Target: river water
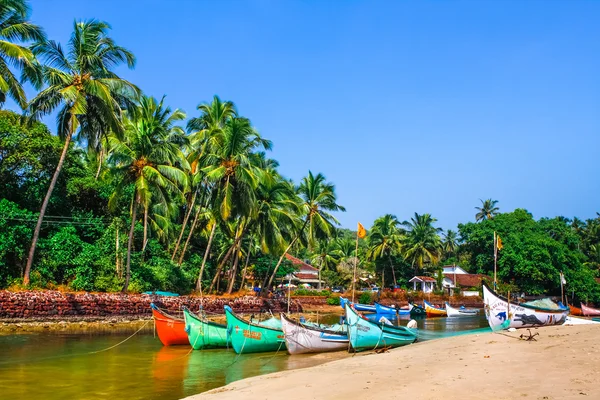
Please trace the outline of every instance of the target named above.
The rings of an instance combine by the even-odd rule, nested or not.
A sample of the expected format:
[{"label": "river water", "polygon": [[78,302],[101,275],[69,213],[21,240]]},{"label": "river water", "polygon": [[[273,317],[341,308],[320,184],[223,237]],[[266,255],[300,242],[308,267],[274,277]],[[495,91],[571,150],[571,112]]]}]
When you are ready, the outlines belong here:
[{"label": "river water", "polygon": [[[111,399],[177,399],[225,385],[244,378],[284,370],[306,367],[349,356],[344,352],[324,354],[289,356],[284,352],[242,355],[238,356],[231,350],[214,350],[192,351],[186,346],[163,347],[150,328],[119,344],[130,336],[132,332],[116,331],[104,331],[92,333],[63,333],[51,332],[9,335],[0,336],[0,399]],[[484,317],[438,318],[418,320],[421,340],[450,336],[459,332],[479,332],[488,325]],[[325,320],[334,321],[338,316],[331,316]]]}]

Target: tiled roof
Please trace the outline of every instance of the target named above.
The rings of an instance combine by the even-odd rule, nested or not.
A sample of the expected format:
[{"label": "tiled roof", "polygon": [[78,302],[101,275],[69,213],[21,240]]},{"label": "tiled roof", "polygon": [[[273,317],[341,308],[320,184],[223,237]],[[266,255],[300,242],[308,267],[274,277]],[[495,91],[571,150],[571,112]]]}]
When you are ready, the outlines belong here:
[{"label": "tiled roof", "polygon": [[318,270],[318,269],[289,254],[286,253],[285,257],[290,261],[291,261],[293,265],[299,268],[299,272],[319,271]]},{"label": "tiled roof", "polygon": [[294,273],[293,276],[300,280],[307,279],[318,279],[318,275],[317,274],[303,273]]},{"label": "tiled roof", "polygon": [[456,285],[462,287],[477,287],[481,285],[481,280],[487,275],[479,274],[444,274],[444,277],[448,279],[453,282],[456,276]]},{"label": "tiled roof", "polygon": [[414,282],[412,281],[417,280],[423,282],[436,282],[436,279],[432,278],[433,277],[421,276],[415,276],[408,282]]}]

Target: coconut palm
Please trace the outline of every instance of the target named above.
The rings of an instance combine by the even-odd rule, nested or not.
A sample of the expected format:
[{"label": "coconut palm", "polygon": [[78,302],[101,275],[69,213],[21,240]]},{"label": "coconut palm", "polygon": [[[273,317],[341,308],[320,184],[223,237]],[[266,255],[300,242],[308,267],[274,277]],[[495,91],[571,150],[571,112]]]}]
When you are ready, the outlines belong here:
[{"label": "coconut palm", "polygon": [[[41,85],[41,69],[32,50],[22,44],[34,41],[43,42],[47,39],[42,29],[28,21],[31,11],[28,2],[24,0],[3,0],[0,4],[0,107],[6,100],[7,95],[11,98],[24,110],[27,106],[26,96],[21,84],[22,80],[29,80],[38,89]],[[15,67],[21,71],[21,80],[17,79],[10,67]]]},{"label": "coconut palm", "polygon": [[437,263],[440,257],[441,249],[441,240],[437,233],[441,232],[441,228],[437,228],[433,226],[437,219],[431,217],[428,213],[420,215],[416,212],[410,220],[402,223],[408,230],[404,246],[404,256],[416,270],[421,269],[426,265],[432,265]]},{"label": "coconut palm", "polygon": [[320,240],[317,245],[316,252],[311,256],[310,260],[313,265],[318,265],[319,277],[318,289],[321,289],[321,274],[324,269],[329,269],[331,270],[335,269],[336,261],[336,256],[333,245],[331,240]]},{"label": "coconut palm", "polygon": [[476,215],[476,221],[480,221],[484,220],[493,219],[493,217],[499,213],[499,208],[495,205],[499,202],[496,200],[492,200],[491,198],[484,201],[480,199],[482,206],[480,207],[474,207],[479,211]]},{"label": "coconut palm", "polygon": [[[389,261],[394,284],[397,284],[392,257],[394,255],[400,254],[402,250],[404,235],[404,230],[399,227],[400,223],[395,215],[387,214],[375,220],[367,240],[368,242],[367,258],[372,261],[386,257]],[[385,287],[385,266],[382,270],[382,287]]]},{"label": "coconut palm", "polygon": [[456,231],[448,230],[443,234],[442,249],[446,256],[452,255],[456,255],[456,251],[458,250],[458,235]]},{"label": "coconut palm", "polygon": [[337,203],[337,197],[335,191],[335,186],[325,180],[325,176],[320,173],[315,176],[310,170],[308,175],[302,179],[297,191],[302,201],[302,209],[301,213],[304,217],[304,222],[279,259],[269,279],[262,288],[270,288],[275,277],[278,269],[287,253],[298,239],[304,234],[304,230],[308,227],[307,234],[308,248],[310,249],[317,239],[325,239],[333,235],[335,231],[334,223],[339,225],[338,221],[329,211],[345,211],[345,208]]},{"label": "coconut palm", "polygon": [[128,244],[126,268],[126,279],[123,291],[127,291],[130,275],[130,261],[134,230],[138,208],[144,211],[144,247],[147,239],[147,222],[148,210],[152,204],[171,204],[173,194],[181,194],[181,189],[186,183],[186,175],[181,168],[190,167],[180,149],[180,136],[183,130],[174,123],[185,118],[185,113],[179,110],[173,111],[163,104],[164,98],[159,102],[154,98],[143,96],[135,113],[124,118],[124,135],[110,134],[109,139],[111,150],[109,162],[112,166],[112,172],[118,182],[114,192],[109,201],[109,206],[113,207],[128,185],[134,185],[134,190],[131,211],[131,224]]},{"label": "coconut palm", "polygon": [[24,284],[29,284],[29,276],[42,223],[48,203],[63,165],[72,138],[76,133],[82,141],[99,142],[98,134],[109,130],[121,132],[121,107],[139,95],[139,89],[129,82],[118,77],[111,69],[125,62],[132,69],[136,63],[132,53],[116,44],[108,35],[110,28],[108,24],[94,20],[83,22],[75,22],[67,53],[55,40],[36,44],[33,49],[34,53],[46,63],[41,70],[44,83],[49,86],[40,92],[29,104],[28,110],[32,118],[36,119],[60,108],[57,118],[57,133],[64,141],[63,149],[56,169],[41,207],[40,214],[34,232],[24,276]]}]

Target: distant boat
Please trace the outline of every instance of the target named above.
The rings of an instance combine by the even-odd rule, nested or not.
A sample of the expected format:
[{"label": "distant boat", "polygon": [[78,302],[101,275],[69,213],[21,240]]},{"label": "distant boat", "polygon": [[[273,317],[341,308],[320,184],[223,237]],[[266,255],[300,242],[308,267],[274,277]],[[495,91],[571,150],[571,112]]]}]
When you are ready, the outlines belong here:
[{"label": "distant boat", "polygon": [[596,321],[596,318],[589,320],[591,319],[580,318],[571,316],[567,316],[564,325],[583,325],[596,324],[600,324],[600,321]]},{"label": "distant boat", "polygon": [[326,352],[344,350],[348,349],[348,335],[345,325],[339,325],[326,328],[323,328],[293,320],[283,313],[281,313],[281,322],[287,348],[290,355],[298,354]]},{"label": "distant boat", "polygon": [[456,308],[452,307],[447,301],[445,304],[446,310],[448,317],[458,317],[471,316],[475,316],[479,314],[479,310],[470,308],[463,308],[465,307]]},{"label": "distant boat", "polygon": [[496,293],[484,283],[483,285],[484,305],[485,315],[492,330],[512,328],[524,328],[553,325],[560,325],[564,323],[569,312],[569,309],[559,308],[554,309],[546,308],[542,308],[523,303],[519,304],[509,303],[507,299]]},{"label": "distant boat", "polygon": [[246,320],[236,315],[228,305],[224,307],[226,316],[228,329],[232,346],[237,354],[275,351],[286,350],[284,333],[281,328],[276,328],[274,323],[269,322],[270,326],[266,326],[262,323],[258,323]]},{"label": "distant boat", "polygon": [[349,340],[351,345],[355,351],[374,350],[372,349],[387,347],[396,347],[406,345],[417,341],[417,334],[416,330],[400,326],[398,327],[384,323],[371,322],[357,312],[353,306],[347,303],[345,307]]},{"label": "distant boat", "polygon": [[581,305],[581,309],[584,316],[600,316],[600,310],[588,306],[582,303]]},{"label": "distant boat", "polygon": [[147,292],[143,292],[143,294],[150,295],[159,295],[161,296],[176,297],[180,295],[177,293],[162,291],[145,291]]},{"label": "distant boat", "polygon": [[430,303],[425,300],[423,300],[425,310],[428,317],[439,317],[446,316],[447,314],[446,310],[443,308],[439,308]]},{"label": "distant boat", "polygon": [[340,297],[340,304],[343,309],[345,309],[346,302],[347,303],[352,304],[355,308],[357,311],[368,312],[376,313],[376,306],[374,305],[368,305],[357,303],[350,302],[347,298]]},{"label": "distant boat", "polygon": [[159,339],[165,346],[176,345],[190,345],[188,336],[185,330],[185,322],[183,319],[172,316],[160,309],[153,303],[151,303],[152,312],[155,323],[156,329]]},{"label": "distant boat", "polygon": [[189,338],[189,342],[194,349],[198,350],[208,348],[221,348],[228,347],[230,344],[229,336],[227,332],[227,326],[210,321],[193,313],[186,308],[183,309],[185,324],[185,330]]},{"label": "distant boat", "polygon": [[583,314],[582,309],[571,305],[569,305],[570,313],[571,315],[578,316],[583,316]]},{"label": "distant boat", "polygon": [[397,308],[383,305],[377,302],[374,303],[376,309],[376,313],[382,315],[390,314],[393,315],[410,315],[411,313],[412,306],[410,304],[408,308]]}]

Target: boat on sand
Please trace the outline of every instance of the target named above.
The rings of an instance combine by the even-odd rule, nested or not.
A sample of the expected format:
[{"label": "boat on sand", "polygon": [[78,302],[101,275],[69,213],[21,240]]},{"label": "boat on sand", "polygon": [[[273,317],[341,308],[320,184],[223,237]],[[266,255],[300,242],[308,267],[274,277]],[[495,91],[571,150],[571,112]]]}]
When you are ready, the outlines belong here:
[{"label": "boat on sand", "polygon": [[582,314],[585,316],[600,316],[600,310],[588,306],[582,303],[581,306]]}]

